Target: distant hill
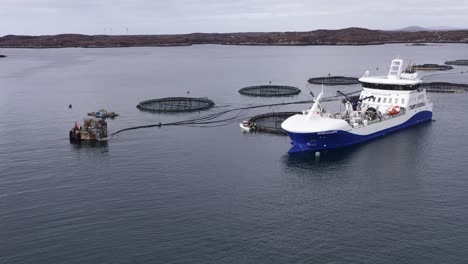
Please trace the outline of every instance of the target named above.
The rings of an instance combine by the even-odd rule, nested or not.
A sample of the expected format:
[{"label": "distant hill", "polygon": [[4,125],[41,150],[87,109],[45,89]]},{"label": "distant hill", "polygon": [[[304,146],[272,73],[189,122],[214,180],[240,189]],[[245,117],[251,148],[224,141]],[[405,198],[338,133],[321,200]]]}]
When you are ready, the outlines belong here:
[{"label": "distant hill", "polygon": [[467,30],[465,29],[460,28],[443,26],[433,27],[426,27],[414,26],[410,26],[401,29],[395,30],[393,31],[412,32],[431,31],[446,31],[463,30]]},{"label": "distant hill", "polygon": [[430,31],[432,30],[425,28],[417,26],[410,26],[408,27],[407,27],[400,29],[394,31],[412,32]]},{"label": "distant hill", "polygon": [[163,46],[181,46],[201,44],[246,45],[281,45],[285,46],[296,45],[372,45],[392,43],[468,43],[468,30],[438,31],[391,31],[373,30],[362,28],[347,28],[336,30],[327,30],[323,29],[305,32],[258,32],[236,33],[200,33],[169,35],[91,35],[69,34],[38,36],[26,36],[8,35],[0,38],[0,48],[52,48],[75,47],[91,48],[120,47]]},{"label": "distant hill", "polygon": [[453,27],[443,26],[439,26],[437,27],[428,27],[429,30],[436,31],[444,31],[461,30],[467,30],[468,28],[461,28]]}]

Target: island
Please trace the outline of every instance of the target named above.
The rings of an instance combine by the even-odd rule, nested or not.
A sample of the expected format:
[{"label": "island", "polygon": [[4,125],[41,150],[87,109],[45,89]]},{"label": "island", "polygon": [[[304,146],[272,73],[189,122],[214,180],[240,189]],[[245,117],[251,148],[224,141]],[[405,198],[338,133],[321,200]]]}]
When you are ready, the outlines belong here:
[{"label": "island", "polygon": [[185,46],[201,44],[246,45],[293,46],[316,45],[374,45],[394,43],[410,43],[414,44],[433,43],[468,43],[468,30],[436,31],[418,31],[414,32],[374,30],[355,27],[335,30],[318,30],[303,32],[261,32],[239,33],[198,33],[171,35],[93,35],[69,34],[34,36],[7,35],[0,38],[0,48],[60,48],[71,47],[94,48],[119,47],[168,46]]}]

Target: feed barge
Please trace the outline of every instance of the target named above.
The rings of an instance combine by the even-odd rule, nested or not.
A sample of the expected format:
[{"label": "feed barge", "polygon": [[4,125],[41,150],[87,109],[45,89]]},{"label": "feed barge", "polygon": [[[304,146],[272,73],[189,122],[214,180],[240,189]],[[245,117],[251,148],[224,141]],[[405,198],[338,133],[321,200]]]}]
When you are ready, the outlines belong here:
[{"label": "feed barge", "polygon": [[82,126],[75,121],[75,126],[70,130],[69,135],[69,139],[71,143],[79,143],[82,141],[107,141],[107,123],[104,119],[90,118],[85,118]]},{"label": "feed barge", "polygon": [[422,80],[418,78],[416,72],[409,70],[403,70],[403,60],[397,58],[391,62],[390,70],[387,76],[370,76],[368,70],[359,80],[363,88],[360,94],[360,98],[357,103],[352,104],[349,99],[345,103],[345,112],[329,113],[321,106],[321,100],[323,96],[323,88],[310,109],[286,119],[281,125],[291,139],[292,146],[288,153],[311,151],[318,152],[331,149],[336,149],[362,143],[387,134],[431,120],[433,105],[425,90],[420,88]]}]

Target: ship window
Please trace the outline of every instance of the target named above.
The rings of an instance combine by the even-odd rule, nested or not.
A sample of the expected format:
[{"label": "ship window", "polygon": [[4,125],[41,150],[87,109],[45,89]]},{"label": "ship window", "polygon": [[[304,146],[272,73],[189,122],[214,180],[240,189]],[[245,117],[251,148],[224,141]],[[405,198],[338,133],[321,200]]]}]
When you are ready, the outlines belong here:
[{"label": "ship window", "polygon": [[392,103],[392,98],[389,98],[389,103]]},{"label": "ship window", "polygon": [[383,103],[386,103],[387,99],[386,97],[383,99]]},{"label": "ship window", "polygon": [[403,97],[401,100],[402,105],[403,104],[405,103],[405,99]]},{"label": "ship window", "polygon": [[378,98],[378,103],[382,102],[381,101],[381,97]]},{"label": "ship window", "polygon": [[401,85],[383,84],[369,83],[365,82],[361,82],[362,86],[365,88],[377,89],[392,90],[415,90],[419,88],[419,84],[413,85]]},{"label": "ship window", "polygon": [[374,98],[373,96],[372,101],[375,102],[376,98],[375,96]]},{"label": "ship window", "polygon": [[398,104],[398,98],[395,98],[395,104]]}]

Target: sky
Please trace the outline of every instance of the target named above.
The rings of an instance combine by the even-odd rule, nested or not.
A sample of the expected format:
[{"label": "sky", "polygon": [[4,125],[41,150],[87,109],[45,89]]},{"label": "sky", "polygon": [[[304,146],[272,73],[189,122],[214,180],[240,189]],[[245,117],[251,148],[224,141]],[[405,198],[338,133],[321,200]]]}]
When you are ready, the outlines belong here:
[{"label": "sky", "polygon": [[335,29],[351,27],[361,27],[373,29],[397,29],[409,26],[466,28],[468,24],[468,0],[395,0],[391,1],[369,0],[203,0],[0,0],[0,36],[9,34],[24,35],[41,35],[67,33],[98,34],[171,34],[199,32],[257,32],[280,31],[308,31],[318,29]]}]

